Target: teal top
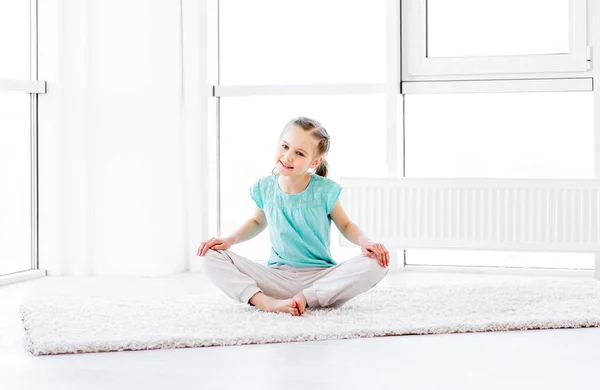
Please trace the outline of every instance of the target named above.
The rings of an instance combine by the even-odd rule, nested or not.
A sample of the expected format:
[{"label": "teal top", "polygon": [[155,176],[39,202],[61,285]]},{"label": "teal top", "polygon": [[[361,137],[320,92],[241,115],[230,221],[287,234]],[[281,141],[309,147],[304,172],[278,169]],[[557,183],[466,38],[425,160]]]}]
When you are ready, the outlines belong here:
[{"label": "teal top", "polygon": [[330,254],[330,236],[331,220],[330,213],[338,200],[342,187],[330,179],[311,173],[311,179],[305,190],[296,194],[287,194],[280,189],[277,180],[279,174],[263,177],[256,182],[250,189],[250,194],[256,205],[264,211],[269,226],[270,238],[272,246],[268,266],[287,265],[298,268],[315,267],[331,267],[337,265]]}]

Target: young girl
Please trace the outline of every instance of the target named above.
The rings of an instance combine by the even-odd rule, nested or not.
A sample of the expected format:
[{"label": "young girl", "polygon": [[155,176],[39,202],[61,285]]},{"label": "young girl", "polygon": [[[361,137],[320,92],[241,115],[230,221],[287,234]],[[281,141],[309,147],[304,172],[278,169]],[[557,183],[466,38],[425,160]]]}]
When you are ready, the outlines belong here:
[{"label": "young girl", "polygon": [[[270,312],[288,312],[295,316],[302,315],[307,307],[339,307],[352,298],[370,289],[382,280],[389,270],[389,254],[384,245],[370,241],[355,224],[350,221],[338,199],[342,188],[335,182],[327,178],[328,165],[324,158],[330,148],[330,138],[325,128],[318,122],[302,116],[288,122],[281,134],[274,158],[276,165],[271,176],[262,177],[250,189],[250,194],[256,205],[253,217],[249,219],[237,230],[225,238],[212,238],[201,243],[197,255],[204,256],[201,268],[215,285],[232,298]],[[233,245],[253,238],[269,225],[272,248],[267,266],[262,265],[227,250]],[[330,252],[330,228],[332,220],[343,235],[350,241],[360,246],[362,254],[338,265],[333,259]]]}]

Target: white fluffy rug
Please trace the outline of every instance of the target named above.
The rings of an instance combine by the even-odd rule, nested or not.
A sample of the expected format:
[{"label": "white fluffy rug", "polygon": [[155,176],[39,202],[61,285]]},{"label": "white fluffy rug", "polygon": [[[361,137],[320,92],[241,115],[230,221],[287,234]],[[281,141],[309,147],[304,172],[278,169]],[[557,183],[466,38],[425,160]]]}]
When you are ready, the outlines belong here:
[{"label": "white fluffy rug", "polygon": [[407,287],[387,287],[372,290],[350,301],[343,307],[336,309],[309,309],[301,318],[281,313],[265,313],[254,307],[233,301],[223,295],[186,295],[121,299],[111,297],[64,298],[26,301],[19,307],[26,334],[27,349],[34,355],[112,351],[252,344],[416,334],[432,334],[535,329],[591,327],[600,326],[600,282],[592,279],[543,279],[520,279],[515,281]]}]

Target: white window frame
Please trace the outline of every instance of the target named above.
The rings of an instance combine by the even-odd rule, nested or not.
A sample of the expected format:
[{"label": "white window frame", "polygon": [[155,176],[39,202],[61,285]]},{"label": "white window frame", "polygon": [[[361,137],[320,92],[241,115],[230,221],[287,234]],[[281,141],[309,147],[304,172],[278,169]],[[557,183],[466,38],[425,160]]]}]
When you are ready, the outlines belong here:
[{"label": "white window frame", "polygon": [[46,276],[46,270],[39,270],[39,248],[38,173],[38,94],[46,94],[46,82],[38,80],[38,0],[30,0],[30,80],[0,79],[0,93],[26,93],[30,95],[30,162],[31,170],[30,174],[31,186],[31,262],[30,269],[8,274],[0,275],[0,286]]},{"label": "white window frame", "polygon": [[445,75],[454,77],[465,75],[518,74],[568,72],[584,72],[588,69],[590,56],[587,40],[587,15],[586,0],[569,0],[570,17],[569,42],[569,53],[563,54],[530,55],[492,56],[468,57],[438,57],[430,58],[426,57],[427,41],[427,0],[402,0],[403,4],[402,26],[403,46],[403,80],[407,81],[413,76],[436,76]]}]

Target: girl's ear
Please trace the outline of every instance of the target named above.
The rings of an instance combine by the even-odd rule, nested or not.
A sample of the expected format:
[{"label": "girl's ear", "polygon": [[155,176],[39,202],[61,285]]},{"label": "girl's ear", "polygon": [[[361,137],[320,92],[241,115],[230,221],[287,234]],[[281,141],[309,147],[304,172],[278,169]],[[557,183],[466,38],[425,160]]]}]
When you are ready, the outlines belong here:
[{"label": "girl's ear", "polygon": [[323,159],[322,155],[321,157],[320,157],[316,160],[315,160],[311,166],[311,168],[315,168],[320,164]]}]

